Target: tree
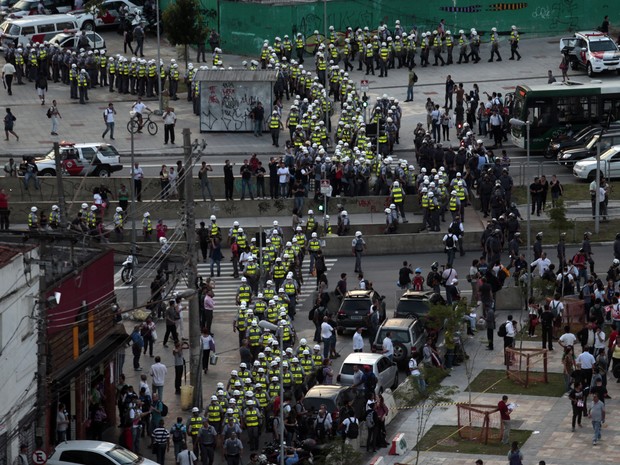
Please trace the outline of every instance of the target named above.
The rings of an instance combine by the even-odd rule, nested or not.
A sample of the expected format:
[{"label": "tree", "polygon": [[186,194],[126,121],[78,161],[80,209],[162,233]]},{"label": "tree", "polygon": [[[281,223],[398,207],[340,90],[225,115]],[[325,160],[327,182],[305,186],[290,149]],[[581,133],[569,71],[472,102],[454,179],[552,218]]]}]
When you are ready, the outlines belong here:
[{"label": "tree", "polygon": [[573,227],[572,223],[566,217],[566,207],[562,198],[558,198],[556,202],[556,206],[547,211],[550,221],[550,227],[553,229],[558,231],[558,235],[563,232],[566,232],[566,230]]},{"label": "tree", "polygon": [[436,409],[445,410],[454,402],[452,398],[459,390],[454,386],[444,386],[440,384],[447,374],[443,368],[437,367],[428,367],[424,366],[422,370],[427,382],[427,387],[425,391],[420,391],[417,381],[413,380],[411,375],[406,382],[395,393],[399,408],[414,408],[416,425],[415,430],[415,439],[416,443],[413,449],[415,452],[415,465],[419,463],[421,450],[419,445],[427,430],[427,424]]},{"label": "tree", "polygon": [[170,3],[163,13],[163,23],[168,39],[172,45],[184,45],[184,56],[186,67],[188,60],[188,45],[204,42],[206,38],[206,32],[203,26],[203,18],[201,12],[200,5],[197,0],[178,0],[178,1]]}]

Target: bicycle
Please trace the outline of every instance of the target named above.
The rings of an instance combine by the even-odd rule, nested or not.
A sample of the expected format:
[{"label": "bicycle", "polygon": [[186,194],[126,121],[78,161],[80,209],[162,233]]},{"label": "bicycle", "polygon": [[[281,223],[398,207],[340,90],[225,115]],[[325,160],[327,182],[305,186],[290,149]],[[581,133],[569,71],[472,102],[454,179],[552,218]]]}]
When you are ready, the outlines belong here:
[{"label": "bicycle", "polygon": [[[158,125],[151,119],[151,115],[153,115],[153,112],[149,112],[146,120],[143,118],[142,128],[146,127],[150,135],[155,136],[158,131]],[[127,125],[127,130],[133,134],[137,133],[139,129],[141,129],[138,119],[135,116],[135,112],[130,112],[131,117]]]}]

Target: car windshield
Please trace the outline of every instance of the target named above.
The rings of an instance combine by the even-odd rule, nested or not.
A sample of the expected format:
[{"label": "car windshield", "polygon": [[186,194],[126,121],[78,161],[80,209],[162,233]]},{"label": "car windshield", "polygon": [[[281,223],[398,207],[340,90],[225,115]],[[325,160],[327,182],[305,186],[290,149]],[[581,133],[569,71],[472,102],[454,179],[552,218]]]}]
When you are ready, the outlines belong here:
[{"label": "car windshield", "polygon": [[333,412],[336,408],[334,400],[329,398],[315,397],[305,397],[303,401],[304,407],[309,411],[314,413],[318,411],[321,405],[325,405],[328,412]]},{"label": "car windshield", "polygon": [[20,33],[20,28],[18,25],[6,22],[3,26],[4,27],[0,27],[0,31],[1,29],[6,35],[13,36],[18,36]]},{"label": "car windshield", "polygon": [[107,157],[111,157],[118,156],[119,154],[115,147],[106,144],[102,144],[99,148],[99,152],[104,156]]},{"label": "car windshield", "polygon": [[342,304],[341,310],[346,312],[353,311],[361,310],[365,311],[369,311],[371,304],[367,299],[345,299]]},{"label": "car windshield", "polygon": [[12,7],[16,10],[22,10],[24,11],[29,10],[33,8],[36,8],[37,4],[37,3],[30,0],[20,0]]},{"label": "car windshield", "polygon": [[[341,370],[341,374],[348,375],[352,375],[354,374],[354,370],[353,367],[357,364],[350,363],[346,363],[342,365]],[[362,365],[358,364],[356,365],[360,366]]]},{"label": "car windshield", "polygon": [[382,328],[379,333],[377,340],[378,343],[382,343],[383,339],[387,336],[388,331],[391,331],[391,339],[393,343],[408,343],[411,341],[410,334],[408,330],[397,330],[386,328]]},{"label": "car windshield", "polygon": [[590,51],[593,52],[612,51],[616,51],[617,47],[612,40],[602,40],[598,41],[590,41]]},{"label": "car windshield", "polygon": [[128,465],[140,463],[143,459],[134,453],[126,449],[119,446],[117,446],[112,449],[105,454],[111,457],[118,465]]},{"label": "car windshield", "polygon": [[397,306],[396,312],[399,314],[408,314],[423,315],[428,313],[430,309],[429,303],[425,300],[411,299],[401,299]]}]

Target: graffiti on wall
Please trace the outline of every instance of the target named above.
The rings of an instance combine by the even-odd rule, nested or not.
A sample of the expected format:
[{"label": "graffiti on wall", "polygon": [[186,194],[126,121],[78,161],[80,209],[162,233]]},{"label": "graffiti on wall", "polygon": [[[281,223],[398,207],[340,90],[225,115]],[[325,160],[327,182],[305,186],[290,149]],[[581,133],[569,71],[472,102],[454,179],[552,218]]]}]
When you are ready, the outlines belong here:
[{"label": "graffiti on wall", "polygon": [[249,115],[259,101],[269,109],[272,99],[270,82],[240,82],[224,81],[205,83],[201,88],[201,113],[200,124],[201,132],[219,131],[232,132],[243,132],[253,130],[253,122]]}]

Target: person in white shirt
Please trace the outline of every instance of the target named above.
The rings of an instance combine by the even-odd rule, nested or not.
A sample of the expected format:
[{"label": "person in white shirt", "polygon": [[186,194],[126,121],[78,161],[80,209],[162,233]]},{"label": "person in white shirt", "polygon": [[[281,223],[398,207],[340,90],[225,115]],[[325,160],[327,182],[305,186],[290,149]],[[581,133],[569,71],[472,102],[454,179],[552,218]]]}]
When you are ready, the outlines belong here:
[{"label": "person in white shirt", "polygon": [[110,131],[110,139],[114,141],[114,133],[115,119],[116,111],[114,108],[113,103],[110,102],[107,109],[104,110],[103,114],[103,118],[106,128],[102,135],[102,140],[105,136]]},{"label": "person in white shirt", "polygon": [[564,306],[560,299],[561,297],[559,293],[556,293],[553,300],[549,304],[550,309],[553,314],[554,318],[553,327],[553,336],[554,338],[558,337],[559,328],[561,327],[562,318],[564,311]]},{"label": "person in white shirt", "polygon": [[134,184],[136,200],[140,202],[142,201],[141,196],[142,184],[142,180],[144,176],[144,173],[138,162],[135,162],[134,166],[131,170],[131,174]]},{"label": "person in white shirt", "polygon": [[584,351],[576,358],[576,363],[580,369],[581,377],[583,381],[583,385],[587,387],[591,385],[591,383],[593,372],[593,367],[596,362],[596,360],[592,354],[588,351]]},{"label": "person in white shirt", "polygon": [[157,355],[155,358],[155,363],[151,367],[149,374],[152,379],[152,393],[158,393],[159,399],[163,401],[163,392],[165,380],[167,373],[167,367],[161,362],[161,358]]},{"label": "person in white shirt", "polygon": [[353,336],[353,352],[363,352],[364,346],[364,342],[362,334],[363,328],[359,327],[356,331]]},{"label": "person in white shirt", "polygon": [[594,344],[594,355],[595,357],[602,353],[604,354],[606,347],[606,335],[604,331],[603,331],[601,327],[597,327],[595,331]]},{"label": "person in white shirt", "polygon": [[290,176],[290,172],[288,168],[284,164],[284,162],[280,162],[280,166],[277,171],[277,174],[279,179],[280,197],[285,198],[288,196],[288,187]]},{"label": "person in white shirt", "polygon": [[171,107],[167,107],[163,115],[164,129],[164,138],[165,140],[164,145],[168,144],[168,140],[170,140],[171,144],[175,144],[175,132],[174,130],[177,118]]},{"label": "person in white shirt", "polygon": [[419,368],[415,357],[412,357],[409,361],[408,367],[410,375],[417,381],[420,392],[425,392],[426,388],[426,383],[424,377]]},{"label": "person in white shirt", "polygon": [[323,357],[325,359],[329,358],[330,351],[331,341],[334,331],[333,327],[329,324],[327,315],[325,316],[321,325],[321,340],[324,342]]},{"label": "person in white shirt", "polygon": [[394,350],[393,343],[391,339],[391,331],[388,331],[385,337],[382,342],[382,347],[383,351],[382,351],[385,356],[391,360],[393,359]]},{"label": "person in white shirt", "polygon": [[143,127],[143,117],[142,113],[145,111],[152,111],[142,102],[140,97],[138,97],[137,101],[133,104],[132,109],[135,113],[134,112],[134,116],[138,121],[138,128],[137,132],[140,133]]},{"label": "person in white shirt", "polygon": [[[355,416],[351,416],[346,418],[342,423],[342,427],[344,431],[345,440],[345,444],[350,445],[356,452],[359,448],[359,420]],[[349,430],[352,424],[357,425],[358,433],[356,437],[354,438],[349,437]]]},{"label": "person in white shirt", "polygon": [[505,365],[508,366],[511,362],[511,356],[508,355],[506,351],[507,348],[512,348],[514,344],[514,339],[516,334],[516,330],[515,326],[516,324],[513,320],[513,316],[508,314],[507,320],[505,324],[506,332],[506,336],[504,336]]},{"label": "person in white shirt", "polygon": [[570,332],[570,326],[566,325],[564,328],[564,335],[560,336],[558,342],[563,349],[570,348],[572,351],[577,340],[576,336]]},{"label": "person in white shirt", "polygon": [[540,258],[531,263],[531,266],[538,269],[539,276],[542,277],[549,267],[551,263],[551,262],[547,257],[547,256],[546,252],[543,252]]}]

